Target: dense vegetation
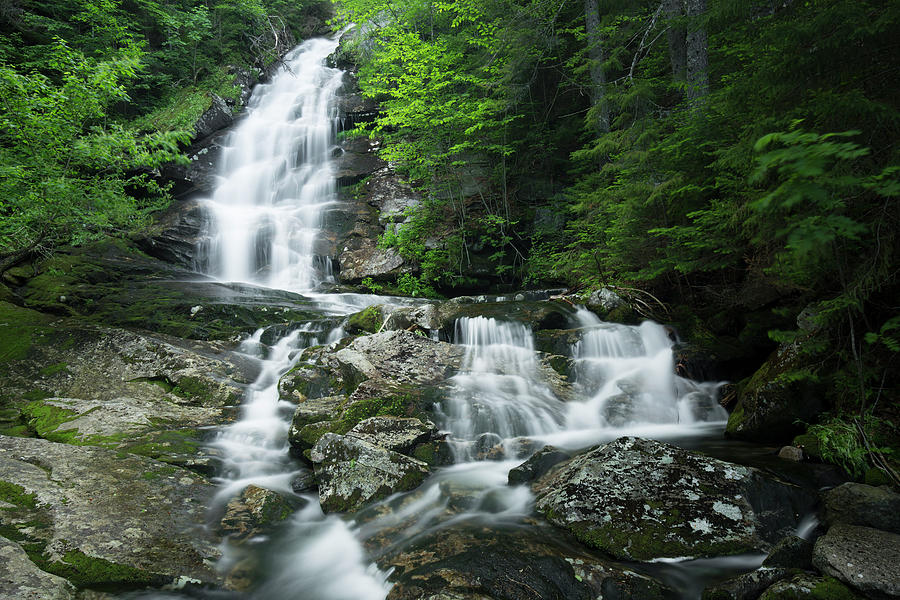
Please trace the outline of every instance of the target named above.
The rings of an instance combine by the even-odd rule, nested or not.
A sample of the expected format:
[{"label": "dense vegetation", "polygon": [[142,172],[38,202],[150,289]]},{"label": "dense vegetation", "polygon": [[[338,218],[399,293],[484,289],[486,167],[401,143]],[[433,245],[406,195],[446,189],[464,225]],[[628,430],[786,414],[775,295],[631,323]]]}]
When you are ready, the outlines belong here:
[{"label": "dense vegetation", "polygon": [[[457,3],[416,0],[344,0],[343,18],[366,24],[355,40],[361,90],[381,101],[383,115],[368,129],[390,141],[385,154],[426,191],[427,200],[400,232],[382,241],[421,261],[420,289],[467,286],[473,255],[488,256],[501,280],[539,284],[563,283],[574,288],[610,285],[662,301],[658,311],[702,332],[729,339],[760,360],[779,342],[790,343],[799,356],[779,378],[823,384],[830,409],[875,431],[883,424],[870,411],[895,419],[900,320],[897,302],[900,174],[898,88],[900,5],[886,1],[706,2],[702,0],[537,1],[521,0],[465,0]],[[424,245],[426,234],[444,228],[443,244]]]},{"label": "dense vegetation", "polygon": [[[692,337],[725,340],[717,357],[737,356],[731,375],[747,376],[778,343],[790,344],[800,357],[780,377],[823,384],[830,410],[873,431],[895,416],[900,348],[897,251],[900,240],[900,180],[898,87],[900,4],[886,0],[793,1],[597,0],[342,0],[333,26],[358,23],[347,50],[358,67],[359,86],[383,108],[378,119],[358,132],[384,138],[383,155],[424,192],[425,201],[402,228],[381,240],[419,262],[421,270],[396,282],[409,293],[451,292],[486,285],[566,285],[574,289],[611,285],[641,301],[653,316],[679,321]],[[0,270],[64,244],[132,231],[170,199],[152,173],[162,162],[178,160],[193,121],[210,103],[210,93],[235,98],[234,73],[264,69],[331,11],[328,5],[312,0],[6,0],[0,11]],[[475,280],[487,264],[493,276]]]}]

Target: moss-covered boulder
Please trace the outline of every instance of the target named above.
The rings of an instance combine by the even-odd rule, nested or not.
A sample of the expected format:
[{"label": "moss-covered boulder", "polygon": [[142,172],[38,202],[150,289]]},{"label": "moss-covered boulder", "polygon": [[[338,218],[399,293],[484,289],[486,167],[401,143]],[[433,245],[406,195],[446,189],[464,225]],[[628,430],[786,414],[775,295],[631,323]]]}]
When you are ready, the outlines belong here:
[{"label": "moss-covered boulder", "polygon": [[583,542],[618,558],[641,561],[667,557],[704,557],[764,551],[796,527],[798,516],[805,510],[809,495],[799,488],[779,481],[753,469],[717,460],[664,443],[627,436],[577,456],[535,483],[537,509],[551,522],[572,531]]},{"label": "moss-covered boulder", "polygon": [[226,506],[224,514],[219,524],[219,530],[223,535],[227,535],[234,542],[243,542],[270,529],[275,525],[288,517],[294,511],[294,506],[279,494],[271,490],[251,484],[244,489],[239,496],[231,499]]},{"label": "moss-covered boulder", "polygon": [[789,441],[802,430],[802,422],[812,422],[824,407],[824,390],[808,367],[807,361],[795,345],[782,347],[769,358],[756,373],[740,386],[737,406],[730,415],[726,429],[726,436],[739,439],[782,442]]},{"label": "moss-covered boulder", "polygon": [[417,535],[410,543],[394,545],[388,553],[379,553],[378,565],[383,569],[392,569],[393,586],[387,600],[413,600],[423,598],[454,600],[542,600],[546,599],[591,600],[598,598],[639,598],[645,600],[675,599],[677,595],[658,581],[629,569],[602,561],[587,553],[579,552],[571,540],[543,528],[534,529],[493,527],[482,527],[472,524],[445,529],[439,528]]},{"label": "moss-covered boulder", "polygon": [[16,542],[0,537],[0,597],[9,599],[50,600],[76,600],[76,590],[72,584],[63,578],[44,571],[37,567],[29,558],[25,550]]},{"label": "moss-covered boulder", "polygon": [[319,501],[325,512],[343,512],[356,510],[371,502],[385,498],[394,493],[413,489],[422,483],[429,473],[428,465],[423,462],[383,448],[358,438],[328,433],[320,438],[311,452],[311,456],[319,486]]},{"label": "moss-covered boulder", "polygon": [[790,576],[791,572],[787,568],[763,568],[739,575],[705,589],[702,594],[702,600],[756,600],[767,589],[775,583]]},{"label": "moss-covered boulder", "polygon": [[219,554],[213,541],[203,531],[206,503],[215,488],[209,481],[195,473],[140,456],[122,454],[111,450],[50,442],[45,440],[0,436],[0,533],[20,545],[34,564],[44,571],[63,577],[79,588],[124,589],[166,584],[183,577],[211,583],[220,581],[214,567]]}]

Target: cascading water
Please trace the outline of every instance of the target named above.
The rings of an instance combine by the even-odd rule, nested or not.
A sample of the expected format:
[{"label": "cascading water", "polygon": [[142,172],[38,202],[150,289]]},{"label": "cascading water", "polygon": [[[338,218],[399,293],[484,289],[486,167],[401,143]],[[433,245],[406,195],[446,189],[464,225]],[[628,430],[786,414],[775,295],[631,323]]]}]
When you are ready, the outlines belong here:
[{"label": "cascading water", "polygon": [[[439,425],[447,434],[457,464],[437,470],[419,489],[376,503],[353,521],[323,514],[315,497],[305,497],[306,503],[271,538],[249,548],[224,546],[223,571],[253,552],[260,556],[261,578],[248,597],[308,600],[384,600],[391,586],[363,548],[378,545],[380,557],[418,537],[470,522],[495,527],[521,527],[534,508],[529,487],[507,485],[509,470],[546,442],[567,448],[583,447],[649,427],[673,428],[725,419],[715,401],[717,385],[692,382],[674,375],[672,343],[662,326],[648,323],[636,328],[602,323],[584,309],[576,315],[582,338],[571,350],[574,384],[564,398],[549,380],[551,368],[537,357],[531,330],[525,325],[481,317],[463,318],[456,323],[454,342],[466,347],[462,367],[450,381],[453,392],[434,410]],[[222,280],[252,283],[292,291],[312,292],[331,279],[330,263],[315,250],[324,208],[335,202],[335,187],[330,157],[336,131],[335,97],[343,72],[323,65],[338,41],[317,39],[306,42],[285,57],[285,69],[255,91],[245,119],[230,136],[221,166],[221,182],[207,205],[211,233],[202,254],[202,270]],[[337,339],[344,332],[308,324],[267,347],[260,331],[244,343],[240,351],[260,359],[261,374],[248,390],[239,420],[224,429],[213,444],[222,458],[221,488],[214,502],[214,514],[250,483],[292,496],[291,482],[303,468],[288,455],[287,431],[292,405],[278,399],[278,379],[292,366],[303,347]],[[320,296],[320,309],[332,314],[352,312],[378,301],[373,297]]]},{"label": "cascading water", "polygon": [[337,47],[338,39],[314,39],[306,42],[284,57],[284,67],[273,76],[270,83],[258,86],[249,103],[246,116],[229,137],[220,163],[220,182],[206,206],[209,223],[209,236],[200,254],[199,269],[225,281],[248,282],[291,291],[307,291],[332,278],[330,258],[318,254],[316,246],[324,209],[335,202],[335,183],[331,163],[331,154],[338,125],[335,96],[342,83],[343,71],[326,67],[323,62]]}]

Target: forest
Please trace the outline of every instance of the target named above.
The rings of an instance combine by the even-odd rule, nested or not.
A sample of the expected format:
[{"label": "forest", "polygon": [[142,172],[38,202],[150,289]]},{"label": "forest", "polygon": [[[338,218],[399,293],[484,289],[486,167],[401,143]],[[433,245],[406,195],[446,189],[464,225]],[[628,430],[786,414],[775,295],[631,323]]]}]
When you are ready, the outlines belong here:
[{"label": "forest", "polygon": [[694,600],[877,599],[900,597],[900,427],[900,2],[870,0],[0,0],[0,597],[89,599],[477,600]]}]

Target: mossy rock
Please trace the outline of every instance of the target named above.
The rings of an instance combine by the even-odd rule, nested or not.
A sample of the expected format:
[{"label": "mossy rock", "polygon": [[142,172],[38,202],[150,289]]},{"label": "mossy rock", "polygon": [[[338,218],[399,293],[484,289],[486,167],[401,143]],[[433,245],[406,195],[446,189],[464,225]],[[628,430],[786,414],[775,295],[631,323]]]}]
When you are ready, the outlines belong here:
[{"label": "mossy rock", "polygon": [[371,306],[361,311],[350,315],[347,322],[347,331],[354,335],[364,333],[375,333],[381,329],[384,321],[383,306]]},{"label": "mossy rock", "polygon": [[36,275],[27,279],[17,290],[27,306],[58,315],[82,317],[107,325],[140,328],[184,338],[210,340],[237,339],[261,327],[316,320],[323,314],[308,300],[296,294],[237,284],[223,284],[207,280],[189,281],[197,278],[196,274],[186,272],[148,256],[131,243],[123,240],[107,240],[78,247],[60,249],[54,256],[35,265]]},{"label": "mossy rock", "polygon": [[803,429],[799,422],[812,422],[824,407],[824,390],[816,375],[807,369],[807,360],[796,347],[785,346],[771,356],[757,371],[753,376],[739,385],[738,405],[730,416],[726,428],[726,437],[755,441],[776,442],[789,441]]},{"label": "mossy rock", "polygon": [[104,590],[113,590],[136,589],[167,583],[167,578],[153,573],[126,565],[119,564],[100,558],[89,556],[78,550],[69,550],[59,558],[51,560],[48,556],[43,554],[29,553],[30,559],[43,570],[67,579],[77,587]]}]

